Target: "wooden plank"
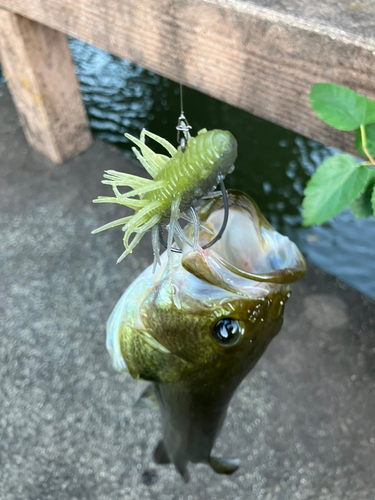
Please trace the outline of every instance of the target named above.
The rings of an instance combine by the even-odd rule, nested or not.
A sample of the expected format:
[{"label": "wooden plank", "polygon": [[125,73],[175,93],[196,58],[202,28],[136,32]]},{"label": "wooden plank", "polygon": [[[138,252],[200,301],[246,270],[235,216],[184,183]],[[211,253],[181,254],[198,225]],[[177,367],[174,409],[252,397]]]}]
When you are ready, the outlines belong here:
[{"label": "wooden plank", "polygon": [[33,147],[47,156],[55,163],[59,163],[87,149],[91,142],[91,133],[76,78],[68,44],[64,34],[18,15],[0,9],[0,52],[5,74],[28,141]]},{"label": "wooden plank", "polygon": [[[327,81],[348,86],[375,99],[375,40],[369,36],[363,37],[355,30],[322,24],[321,20],[312,20],[279,10],[261,7],[261,1],[227,0],[87,0],[0,0],[0,5],[154,71],[171,79],[195,88],[214,97],[327,144],[345,150],[351,150],[348,134],[338,132],[323,124],[309,108],[308,94],[313,83]],[[371,5],[367,9],[367,25],[375,23]]]}]

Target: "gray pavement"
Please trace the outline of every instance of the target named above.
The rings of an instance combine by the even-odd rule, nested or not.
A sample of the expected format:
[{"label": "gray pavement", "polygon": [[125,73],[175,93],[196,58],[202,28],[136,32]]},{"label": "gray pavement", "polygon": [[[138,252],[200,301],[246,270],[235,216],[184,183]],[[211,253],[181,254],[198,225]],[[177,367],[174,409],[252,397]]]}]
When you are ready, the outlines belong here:
[{"label": "gray pavement", "polygon": [[114,148],[97,140],[88,151],[58,168],[27,146],[7,90],[0,86],[0,318],[0,500],[128,500],[132,499],[185,500],[207,499],[276,500],[306,499],[323,500],[375,500],[375,303],[312,266],[303,280],[293,286],[293,295],[286,307],[285,325],[253,372],[243,383],[232,401],[227,420],[217,444],[217,453],[223,456],[238,456],[243,461],[239,470],[233,477],[219,476],[203,465],[190,466],[191,482],[185,486],[171,466],[159,467],[152,462],[152,451],[161,434],[156,412],[133,412],[132,402],[144,385],[113,371],[105,346],[105,322],[115,303],[125,288],[151,260],[150,242],[144,237],[135,254],[117,266],[114,262],[122,250],[121,237],[114,230],[91,236],[91,230],[123,213],[120,207],[92,205],[91,200],[103,191],[100,181],[104,169],[125,169],[129,172],[141,173],[136,164]]}]

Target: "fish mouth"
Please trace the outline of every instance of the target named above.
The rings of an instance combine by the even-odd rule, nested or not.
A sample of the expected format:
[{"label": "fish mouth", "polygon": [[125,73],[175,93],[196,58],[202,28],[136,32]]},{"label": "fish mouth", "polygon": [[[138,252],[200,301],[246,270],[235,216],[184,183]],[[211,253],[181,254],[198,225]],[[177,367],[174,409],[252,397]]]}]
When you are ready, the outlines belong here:
[{"label": "fish mouth", "polygon": [[[305,260],[295,244],[286,237],[276,231],[263,216],[255,202],[246,194],[236,190],[228,190],[229,214],[228,223],[221,239],[211,247],[200,251],[193,251],[185,247],[181,262],[184,269],[198,278],[230,291],[243,292],[248,296],[248,290],[256,288],[261,284],[266,291],[270,292],[270,286],[279,285],[287,285],[303,277],[306,270]],[[211,241],[220,230],[224,215],[224,206],[222,197],[218,196],[210,200],[201,207],[197,213],[200,220],[214,234],[209,234],[202,229],[199,238],[199,246],[202,247]]]}]

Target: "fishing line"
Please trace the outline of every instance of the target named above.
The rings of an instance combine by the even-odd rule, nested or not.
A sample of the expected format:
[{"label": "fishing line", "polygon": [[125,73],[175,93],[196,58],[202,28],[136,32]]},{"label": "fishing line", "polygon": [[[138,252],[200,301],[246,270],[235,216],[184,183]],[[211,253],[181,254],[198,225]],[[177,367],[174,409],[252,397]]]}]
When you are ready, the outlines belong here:
[{"label": "fishing line", "polygon": [[[192,128],[189,124],[185,116],[183,109],[183,88],[180,82],[180,114],[176,128],[177,130],[177,141],[180,145],[182,153],[186,151],[187,141],[191,138],[190,131]],[[210,242],[202,247],[203,250],[211,247],[218,241],[220,240],[227,226],[229,215],[229,206],[227,192],[223,181],[220,181],[220,187],[222,194],[224,209],[224,216],[222,225],[216,237]],[[167,249],[167,246],[164,241],[162,228],[159,224],[159,240],[161,245]],[[171,247],[171,251],[177,253],[182,253],[181,248]]]},{"label": "fishing line", "polygon": [[218,233],[214,239],[210,242],[201,248],[206,249],[212,246],[219,240],[220,240],[226,228],[228,222],[229,214],[229,205],[227,193],[225,186],[223,181],[220,181],[220,189],[221,189],[224,208],[224,217],[222,225]]},{"label": "fishing line", "polygon": [[[191,138],[190,131],[193,128],[189,124],[184,114],[183,107],[183,91],[182,84],[180,84],[180,115],[178,119],[178,123],[176,127],[177,131],[177,141],[180,145],[183,154],[186,149],[187,141]],[[182,132],[183,136],[180,138]]]}]

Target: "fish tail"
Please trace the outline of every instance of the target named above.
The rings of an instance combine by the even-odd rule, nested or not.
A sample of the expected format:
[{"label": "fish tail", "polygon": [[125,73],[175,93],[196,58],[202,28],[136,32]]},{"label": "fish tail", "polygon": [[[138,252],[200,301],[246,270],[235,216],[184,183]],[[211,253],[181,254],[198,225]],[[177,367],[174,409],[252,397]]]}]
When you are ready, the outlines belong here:
[{"label": "fish tail", "polygon": [[190,475],[187,466],[187,461],[185,460],[174,460],[173,462],[175,467],[180,474],[182,478],[185,483],[188,483],[190,479]]},{"label": "fish tail", "polygon": [[172,460],[170,459],[168,454],[163,440],[160,440],[156,447],[154,451],[154,460],[157,464],[162,465],[173,463],[177,471],[178,471],[185,483],[189,483],[190,476],[187,467],[187,460],[182,457],[176,457]]},{"label": "fish tail", "polygon": [[211,467],[216,473],[230,475],[234,473],[238,468],[240,464],[240,460],[235,458],[224,458],[210,457],[208,462]]}]

